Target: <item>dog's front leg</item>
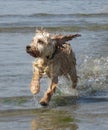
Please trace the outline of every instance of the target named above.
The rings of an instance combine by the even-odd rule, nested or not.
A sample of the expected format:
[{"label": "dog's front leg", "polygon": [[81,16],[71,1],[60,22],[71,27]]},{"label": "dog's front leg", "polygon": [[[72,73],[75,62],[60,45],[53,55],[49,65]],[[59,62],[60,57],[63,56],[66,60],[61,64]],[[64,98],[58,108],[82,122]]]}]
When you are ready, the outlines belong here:
[{"label": "dog's front leg", "polygon": [[51,81],[51,83],[48,89],[44,95],[44,97],[40,100],[40,104],[44,106],[48,105],[49,102],[52,96],[56,89],[58,81],[58,77],[54,77]]},{"label": "dog's front leg", "polygon": [[31,89],[32,94],[37,94],[40,90],[40,80],[41,76],[39,72],[40,71],[35,71],[32,78],[30,86],[30,91]]}]

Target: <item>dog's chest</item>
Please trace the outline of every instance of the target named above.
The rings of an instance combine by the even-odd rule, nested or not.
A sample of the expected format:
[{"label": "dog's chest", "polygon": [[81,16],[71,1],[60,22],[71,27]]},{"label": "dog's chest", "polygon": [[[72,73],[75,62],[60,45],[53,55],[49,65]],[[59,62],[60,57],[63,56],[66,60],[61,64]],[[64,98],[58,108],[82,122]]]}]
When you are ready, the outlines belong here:
[{"label": "dog's chest", "polygon": [[50,77],[50,75],[52,68],[52,62],[47,62],[49,61],[45,62],[43,59],[39,59],[36,61],[34,61],[32,66],[33,68],[33,72],[34,72],[38,71],[40,74],[40,75],[44,76],[48,75],[46,76]]}]

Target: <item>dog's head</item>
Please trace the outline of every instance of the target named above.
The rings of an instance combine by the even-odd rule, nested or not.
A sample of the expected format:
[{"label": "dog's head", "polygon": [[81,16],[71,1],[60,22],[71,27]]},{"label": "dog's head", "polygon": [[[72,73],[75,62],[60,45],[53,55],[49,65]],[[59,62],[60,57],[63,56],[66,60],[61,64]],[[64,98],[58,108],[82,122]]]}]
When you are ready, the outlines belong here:
[{"label": "dog's head", "polygon": [[48,57],[52,56],[53,53],[55,49],[55,40],[51,38],[50,34],[46,31],[44,30],[36,30],[36,35],[34,36],[30,45],[26,46],[26,52],[33,56],[33,57],[37,57],[35,58],[40,57]]},{"label": "dog's head", "polygon": [[62,47],[62,45],[66,43],[66,41],[72,40],[73,38],[81,36],[80,34],[68,35],[60,35],[62,34],[57,35],[55,34],[51,35],[45,30],[36,30],[36,34],[32,40],[31,44],[27,46],[26,47],[26,52],[30,54],[32,56],[36,58],[39,57],[44,57],[51,58],[57,47]]}]

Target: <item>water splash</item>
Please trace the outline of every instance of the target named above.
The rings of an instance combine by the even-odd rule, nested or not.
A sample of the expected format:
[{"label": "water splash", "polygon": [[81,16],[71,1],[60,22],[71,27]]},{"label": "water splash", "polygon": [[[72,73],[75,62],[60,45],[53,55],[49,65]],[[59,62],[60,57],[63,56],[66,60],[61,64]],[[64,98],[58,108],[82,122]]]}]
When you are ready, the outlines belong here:
[{"label": "water splash", "polygon": [[39,101],[39,95],[37,94],[38,95],[33,95],[33,100],[32,98],[34,108],[40,108]]},{"label": "water splash", "polygon": [[79,83],[78,86],[79,84],[79,89],[82,90],[86,90],[86,94],[89,90],[89,92],[92,91],[90,92],[95,93],[97,91],[102,91],[108,89],[108,57],[92,58],[94,57],[84,56],[83,60],[82,61],[78,67],[78,74],[80,77]]},{"label": "water splash", "polygon": [[58,89],[57,94],[60,95],[70,95],[72,92],[72,87],[71,89],[72,84],[71,80],[63,76],[62,75],[59,79],[58,87],[57,91]]},{"label": "water splash", "polygon": [[[108,57],[105,57],[95,58],[87,56],[83,56],[80,63],[77,65],[78,67],[77,69],[79,78],[78,87],[77,87],[79,91],[80,95],[89,95],[91,94],[96,95],[98,93],[99,95],[99,93],[104,91],[108,89]],[[71,86],[72,84],[70,80],[64,77],[61,77],[59,82],[58,89],[58,94],[61,95],[59,94],[66,95],[70,95],[72,94],[72,90]]]}]

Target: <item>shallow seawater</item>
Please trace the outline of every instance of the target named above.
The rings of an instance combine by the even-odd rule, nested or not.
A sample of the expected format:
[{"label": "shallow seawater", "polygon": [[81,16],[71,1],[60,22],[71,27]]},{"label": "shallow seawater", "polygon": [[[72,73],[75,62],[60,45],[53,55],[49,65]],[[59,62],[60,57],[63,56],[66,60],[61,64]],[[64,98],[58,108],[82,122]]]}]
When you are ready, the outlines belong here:
[{"label": "shallow seawater", "polygon": [[[108,97],[106,96],[97,96],[99,97],[93,96],[83,96],[79,98],[74,98],[71,96],[55,96],[57,97],[53,97],[52,101],[48,107],[44,107],[38,106],[38,109],[36,109],[36,106],[31,105],[30,103],[31,97],[14,97],[14,99],[8,98],[0,100],[3,104],[7,105],[11,104],[10,105],[14,104],[14,107],[8,110],[0,110],[0,128],[3,130],[7,129],[22,130],[35,130],[40,129],[45,130],[43,129],[62,130],[67,129],[71,130],[75,130],[80,129],[80,130],[87,129],[94,129],[99,130],[103,129],[107,130],[108,118],[107,120],[108,114],[108,105],[107,107]],[[29,108],[30,104],[32,107],[33,108]],[[17,107],[15,106],[19,106],[19,108]]]},{"label": "shallow seawater", "polygon": [[[0,130],[57,130],[99,130],[108,130],[108,62],[108,0],[66,0],[52,0],[30,0],[0,0]],[[53,33],[73,34],[78,33],[82,36],[70,41],[70,42],[75,53],[77,61],[77,69],[79,80],[77,88],[79,93],[79,97],[74,99],[71,95],[71,83],[66,78],[62,77],[60,78],[58,88],[48,107],[44,107],[40,106],[39,101],[47,88],[48,83],[46,78],[41,79],[41,90],[39,94],[34,99],[29,89],[29,86],[32,75],[32,61],[35,59],[26,54],[25,48],[31,41],[35,33],[36,28],[42,27]]]}]

